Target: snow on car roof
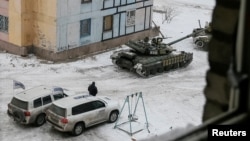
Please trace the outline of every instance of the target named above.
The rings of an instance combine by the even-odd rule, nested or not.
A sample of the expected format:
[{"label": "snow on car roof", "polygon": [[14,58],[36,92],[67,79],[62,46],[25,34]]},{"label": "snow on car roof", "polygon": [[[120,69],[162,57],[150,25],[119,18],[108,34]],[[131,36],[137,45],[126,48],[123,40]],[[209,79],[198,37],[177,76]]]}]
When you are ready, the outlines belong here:
[{"label": "snow on car roof", "polygon": [[66,108],[81,104],[87,102],[95,100],[95,99],[98,100],[98,98],[87,94],[75,94],[77,95],[67,97],[56,101],[53,103],[56,105],[63,108]]},{"label": "snow on car roof", "polygon": [[39,97],[46,96],[52,93],[54,88],[58,88],[56,87],[51,86],[39,85],[41,86],[34,87],[30,89],[26,90],[15,95],[13,96],[15,97],[22,100],[27,101],[32,100]]}]

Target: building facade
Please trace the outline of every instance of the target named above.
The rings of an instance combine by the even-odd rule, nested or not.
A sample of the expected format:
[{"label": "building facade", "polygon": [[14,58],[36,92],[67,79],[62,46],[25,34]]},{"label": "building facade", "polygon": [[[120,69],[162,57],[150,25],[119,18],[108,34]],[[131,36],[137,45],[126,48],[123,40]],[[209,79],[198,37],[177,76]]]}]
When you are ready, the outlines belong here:
[{"label": "building facade", "polygon": [[50,60],[63,60],[69,58],[73,58],[92,53],[101,51],[118,46],[125,43],[130,39],[141,39],[147,36],[154,36],[158,35],[158,30],[151,27],[153,4],[153,0],[34,0],[0,0],[0,48],[16,54],[24,55],[31,52]]}]

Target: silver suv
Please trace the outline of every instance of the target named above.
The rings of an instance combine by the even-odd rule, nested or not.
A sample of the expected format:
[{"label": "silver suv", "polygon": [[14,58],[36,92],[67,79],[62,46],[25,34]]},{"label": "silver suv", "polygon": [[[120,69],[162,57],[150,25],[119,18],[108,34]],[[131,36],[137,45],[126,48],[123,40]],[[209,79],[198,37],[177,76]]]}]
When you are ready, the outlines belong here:
[{"label": "silver suv", "polygon": [[44,124],[46,120],[45,119],[46,115],[45,114],[46,109],[52,104],[52,102],[56,100],[61,99],[70,95],[74,95],[74,92],[63,89],[59,87],[45,86],[39,86],[24,91],[13,96],[12,101],[8,104],[8,108],[7,112],[10,117],[14,118],[15,121],[22,124],[28,124],[33,123],[37,126],[40,126]]},{"label": "silver suv", "polygon": [[95,96],[93,96],[80,94],[74,96],[65,98],[61,100],[55,101],[46,112],[47,118],[46,118],[49,123],[51,123],[54,128],[60,131],[65,132],[70,132],[75,136],[79,135],[83,132],[85,128],[107,121],[111,123],[115,122],[118,118],[119,112],[119,105],[117,101],[114,101],[107,97]]}]

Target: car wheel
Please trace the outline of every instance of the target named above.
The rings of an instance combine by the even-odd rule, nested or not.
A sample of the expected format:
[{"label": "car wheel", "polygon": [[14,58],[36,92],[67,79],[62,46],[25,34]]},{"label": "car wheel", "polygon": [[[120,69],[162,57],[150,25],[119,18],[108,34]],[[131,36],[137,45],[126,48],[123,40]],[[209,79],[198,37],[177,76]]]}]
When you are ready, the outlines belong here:
[{"label": "car wheel", "polygon": [[13,116],[15,121],[20,122],[22,122],[25,118],[24,112],[20,110],[16,110],[14,111],[13,112]]},{"label": "car wheel", "polygon": [[205,44],[202,40],[199,40],[195,42],[196,46],[200,48],[202,48],[206,45]]},{"label": "car wheel", "polygon": [[77,123],[74,128],[72,132],[73,134],[73,135],[77,136],[81,134],[83,132],[84,128],[85,128],[83,123]]},{"label": "car wheel", "polygon": [[115,122],[118,118],[118,114],[119,115],[117,111],[113,111],[113,113],[112,111],[109,117],[109,122],[111,123]]},{"label": "car wheel", "polygon": [[38,115],[35,122],[36,126],[41,126],[46,122],[45,115],[46,114],[42,114]]}]

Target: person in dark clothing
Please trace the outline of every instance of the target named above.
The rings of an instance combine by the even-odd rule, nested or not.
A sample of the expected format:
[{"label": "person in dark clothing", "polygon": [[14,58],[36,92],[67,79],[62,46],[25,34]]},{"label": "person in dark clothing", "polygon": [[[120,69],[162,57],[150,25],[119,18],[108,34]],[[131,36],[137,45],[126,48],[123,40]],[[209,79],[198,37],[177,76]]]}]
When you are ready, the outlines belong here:
[{"label": "person in dark clothing", "polygon": [[88,90],[90,95],[95,96],[96,96],[96,95],[98,92],[96,85],[95,87],[95,82],[91,82],[93,83],[89,85]]}]

